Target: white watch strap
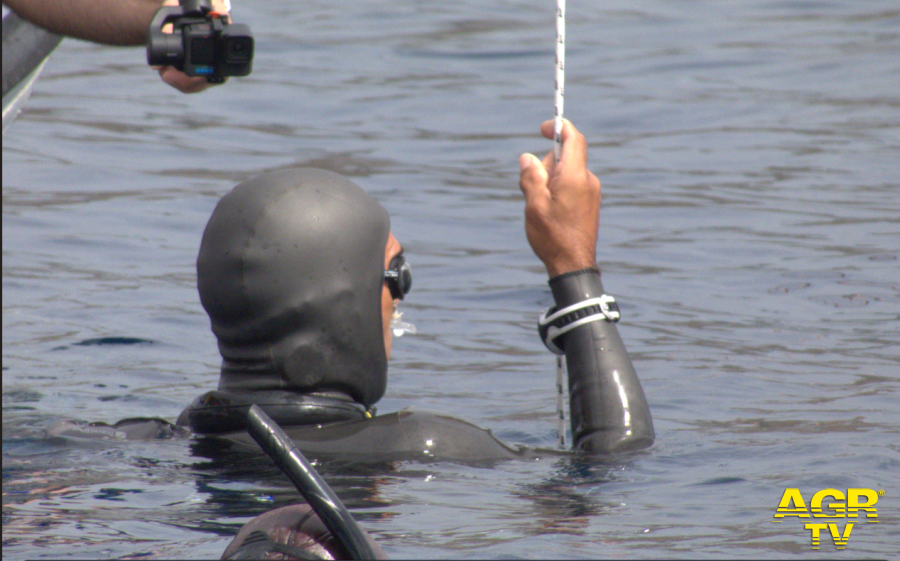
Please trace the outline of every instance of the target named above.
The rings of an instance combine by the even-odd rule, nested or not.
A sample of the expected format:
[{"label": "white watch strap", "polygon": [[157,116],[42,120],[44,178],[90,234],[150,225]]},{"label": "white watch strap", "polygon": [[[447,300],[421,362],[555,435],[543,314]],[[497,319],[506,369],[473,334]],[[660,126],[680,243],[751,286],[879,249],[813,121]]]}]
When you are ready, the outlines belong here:
[{"label": "white watch strap", "polygon": [[588,299],[555,311],[551,308],[542,312],[538,322],[539,333],[546,346],[553,352],[557,354],[564,354],[563,350],[556,344],[555,340],[570,331],[582,325],[599,320],[604,320],[615,322],[619,321],[620,315],[615,299],[611,296],[605,294],[600,297]]}]

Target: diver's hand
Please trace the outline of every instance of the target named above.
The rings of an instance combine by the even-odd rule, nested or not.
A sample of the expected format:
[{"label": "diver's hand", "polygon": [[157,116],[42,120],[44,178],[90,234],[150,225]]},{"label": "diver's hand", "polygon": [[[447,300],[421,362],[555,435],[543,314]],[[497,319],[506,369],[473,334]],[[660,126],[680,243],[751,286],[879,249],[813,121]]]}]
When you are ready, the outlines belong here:
[{"label": "diver's hand", "polygon": [[[156,67],[162,80],[167,84],[184,93],[197,93],[203,91],[216,84],[209,83],[205,77],[197,76],[190,76],[178,70],[172,66],[165,66],[161,67]],[[221,13],[229,13],[223,0],[212,0],[212,5],[214,10]],[[164,6],[178,6],[179,0],[166,0],[161,4]],[[171,33],[171,24],[163,27],[163,32],[167,33]]]},{"label": "diver's hand", "polygon": [[[562,149],[559,163],[555,164],[553,151],[549,152],[542,161],[533,155],[527,153],[520,156],[520,187],[526,199],[525,214],[525,226],[527,238],[534,252],[543,262],[551,278],[564,273],[596,266],[596,248],[601,198],[601,188],[599,179],[587,169],[587,145],[585,137],[568,121],[564,120],[562,131]],[[553,139],[553,120],[541,123],[542,136]]]}]

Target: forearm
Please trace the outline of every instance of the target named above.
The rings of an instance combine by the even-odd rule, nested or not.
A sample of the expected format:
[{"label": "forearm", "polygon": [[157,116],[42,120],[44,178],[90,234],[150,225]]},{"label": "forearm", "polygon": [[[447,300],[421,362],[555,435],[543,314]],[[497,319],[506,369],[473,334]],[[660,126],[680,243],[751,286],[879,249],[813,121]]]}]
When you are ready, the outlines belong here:
[{"label": "forearm", "polygon": [[3,0],[4,4],[23,18],[41,27],[58,34],[109,45],[141,46],[146,43],[149,24],[153,16],[162,4],[163,0]]},{"label": "forearm", "polygon": [[[615,323],[602,319],[579,326],[562,336],[567,361],[573,448],[594,452],[607,452],[640,449],[652,444],[654,437],[651,414],[639,380]],[[598,272],[563,275],[551,279],[550,284],[558,310],[591,298],[600,298],[604,293]]]}]

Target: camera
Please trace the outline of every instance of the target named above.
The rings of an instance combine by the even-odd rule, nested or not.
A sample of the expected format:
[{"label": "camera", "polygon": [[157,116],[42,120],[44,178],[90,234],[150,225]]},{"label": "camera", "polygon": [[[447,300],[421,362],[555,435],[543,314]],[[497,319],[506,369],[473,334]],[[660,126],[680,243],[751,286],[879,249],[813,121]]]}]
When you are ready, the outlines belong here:
[{"label": "camera", "polygon": [[[250,74],[254,48],[254,41],[249,26],[242,24],[229,24],[225,15],[213,11],[210,0],[179,0],[179,6],[166,6],[159,9],[151,22],[148,33],[147,52],[148,64],[154,66],[172,66],[190,76],[202,76],[212,83],[221,83],[229,76],[246,76]],[[163,27],[172,24],[172,33],[163,33]]]}]

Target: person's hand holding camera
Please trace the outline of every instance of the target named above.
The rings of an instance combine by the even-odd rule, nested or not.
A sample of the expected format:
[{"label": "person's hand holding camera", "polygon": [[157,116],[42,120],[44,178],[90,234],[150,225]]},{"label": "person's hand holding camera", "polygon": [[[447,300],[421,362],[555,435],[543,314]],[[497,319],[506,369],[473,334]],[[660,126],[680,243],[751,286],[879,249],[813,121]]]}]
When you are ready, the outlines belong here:
[{"label": "person's hand holding camera", "polygon": [[[64,2],[57,0],[2,0],[4,4],[22,18],[53,33],[106,45],[125,46],[146,46],[148,39],[148,26],[159,10],[179,6],[179,0],[68,0]],[[225,81],[217,78],[211,81],[204,77],[190,76],[170,65],[164,63],[156,66],[163,81],[184,93],[195,93],[206,89],[214,83]],[[252,58],[252,39],[246,26],[238,26],[245,37],[231,43],[239,60],[239,66],[249,73],[249,65]],[[228,0],[193,0],[190,4],[204,3],[223,22],[230,22]],[[164,26],[160,33],[172,33],[172,25]],[[233,70],[224,75],[236,75]]]},{"label": "person's hand holding camera", "polygon": [[[190,76],[172,66],[162,66],[157,68],[162,81],[184,93],[197,93],[205,90],[210,87],[219,84],[208,81],[205,77],[195,76]],[[222,0],[211,0],[214,10],[220,13],[228,13],[228,8]],[[179,0],[165,0],[162,5],[165,6],[179,6]],[[163,30],[164,33],[171,33],[171,25],[167,25]],[[226,16],[229,22],[230,17]]]}]

